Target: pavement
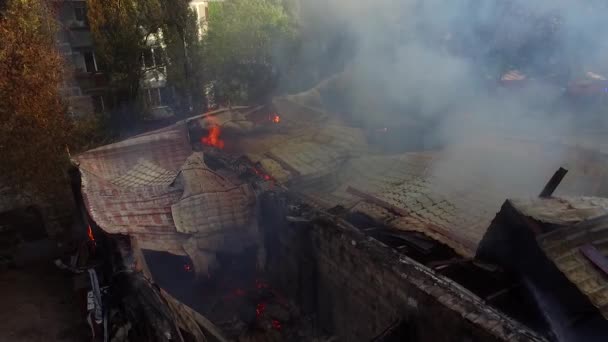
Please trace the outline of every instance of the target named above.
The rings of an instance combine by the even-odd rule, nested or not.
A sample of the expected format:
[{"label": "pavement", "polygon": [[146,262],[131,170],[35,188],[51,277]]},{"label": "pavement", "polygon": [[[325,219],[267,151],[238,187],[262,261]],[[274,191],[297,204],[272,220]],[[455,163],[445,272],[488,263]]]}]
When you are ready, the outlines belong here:
[{"label": "pavement", "polygon": [[50,260],[14,269],[0,270],[0,297],[2,301],[0,308],[0,342],[9,341],[22,342],[55,341],[67,342],[76,341],[90,341],[88,329],[79,305],[77,299],[76,293],[73,289],[72,275],[59,269]]}]

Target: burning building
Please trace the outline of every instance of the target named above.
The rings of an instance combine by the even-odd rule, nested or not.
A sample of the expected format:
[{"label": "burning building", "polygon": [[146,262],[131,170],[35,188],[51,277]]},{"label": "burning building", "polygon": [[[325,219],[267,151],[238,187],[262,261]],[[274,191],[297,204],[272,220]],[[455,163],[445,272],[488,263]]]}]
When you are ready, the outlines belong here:
[{"label": "burning building", "polygon": [[608,333],[606,321],[606,265],[605,240],[606,200],[601,198],[584,197],[580,198],[564,197],[510,200],[504,203],[500,212],[493,221],[480,246],[477,256],[480,259],[498,263],[516,273],[524,286],[533,294],[544,318],[551,326],[555,339],[561,341],[602,341]]},{"label": "burning building", "polygon": [[[79,170],[84,217],[97,233],[112,241],[110,250],[120,250],[119,269],[156,283],[162,290],[152,290],[153,297],[177,315],[182,334],[217,339],[388,341],[396,340],[432,341],[540,341],[556,338],[555,329],[520,276],[530,270],[513,267],[506,261],[517,259],[488,242],[512,241],[493,237],[510,231],[496,233],[498,219],[492,220],[511,189],[483,186],[478,174],[462,170],[450,170],[451,183],[441,174],[444,148],[423,149],[419,146],[400,146],[400,153],[387,153],[381,140],[396,128],[369,129],[357,124],[349,117],[328,111],[328,89],[344,83],[339,75],[302,94],[276,98],[270,106],[238,107],[207,113],[146,134],[88,151],[74,158]],[[548,157],[557,150],[571,163],[570,176],[560,188],[560,195],[582,190],[591,195],[605,195],[605,155],[570,145],[511,138],[483,137],[483,141],[463,142],[459,148],[469,154],[498,152],[551,173],[558,160]],[[413,129],[396,134],[421,134]],[[565,271],[568,282],[579,284]],[[548,250],[560,270],[562,265]]]}]

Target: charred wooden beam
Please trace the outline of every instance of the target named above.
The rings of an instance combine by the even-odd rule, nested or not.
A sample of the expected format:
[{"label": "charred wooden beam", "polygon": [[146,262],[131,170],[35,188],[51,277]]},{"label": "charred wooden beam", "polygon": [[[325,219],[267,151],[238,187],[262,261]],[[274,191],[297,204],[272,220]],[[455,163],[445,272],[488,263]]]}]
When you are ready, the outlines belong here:
[{"label": "charred wooden beam", "polygon": [[555,173],[546,185],[540,194],[539,197],[544,198],[551,197],[567,173],[569,171],[561,167],[555,172]]},{"label": "charred wooden beam", "polygon": [[472,260],[469,258],[450,258],[452,259],[442,260],[432,261],[428,263],[427,264],[428,267],[438,270],[454,265],[469,262]]},{"label": "charred wooden beam", "polygon": [[408,327],[406,322],[402,319],[398,319],[390,325],[382,332],[377,336],[370,341],[376,342],[380,342],[401,341],[406,340],[408,333]]},{"label": "charred wooden beam", "polygon": [[485,297],[485,300],[489,302],[494,301],[495,299],[507,294],[513,290],[521,285],[521,283],[516,283],[512,285],[501,289]]}]

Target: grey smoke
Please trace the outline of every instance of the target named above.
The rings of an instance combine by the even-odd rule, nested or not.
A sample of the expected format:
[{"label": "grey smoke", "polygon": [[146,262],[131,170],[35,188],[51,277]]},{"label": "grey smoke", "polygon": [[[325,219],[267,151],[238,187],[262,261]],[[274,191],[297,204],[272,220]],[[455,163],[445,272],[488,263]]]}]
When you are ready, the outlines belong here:
[{"label": "grey smoke", "polygon": [[[582,79],[587,71],[607,76],[608,70],[608,41],[605,37],[607,6],[605,1],[543,0],[366,0],[303,0],[298,3],[300,23],[307,37],[324,46],[337,37],[349,37],[353,43],[348,54],[324,55],[325,60],[336,65],[336,58],[343,59],[351,78],[343,101],[349,114],[370,127],[395,126],[400,123],[411,121],[425,122],[431,129],[424,138],[444,144],[434,175],[448,183],[473,184],[477,187],[489,184],[503,183],[505,197],[515,195],[534,195],[542,188],[544,180],[560,165],[570,166],[570,156],[560,150],[526,156],[525,152],[515,156],[512,150],[491,149],[483,142],[500,136],[546,142],[561,140],[604,130],[604,121],[591,121],[602,115],[602,107],[584,111],[564,100],[564,90],[570,80]],[[519,70],[535,81],[526,88],[510,90],[498,86],[500,75],[510,70]],[[479,144],[459,144],[463,141],[475,141]],[[530,158],[542,159],[530,164]],[[515,145],[514,149],[527,147]]]}]

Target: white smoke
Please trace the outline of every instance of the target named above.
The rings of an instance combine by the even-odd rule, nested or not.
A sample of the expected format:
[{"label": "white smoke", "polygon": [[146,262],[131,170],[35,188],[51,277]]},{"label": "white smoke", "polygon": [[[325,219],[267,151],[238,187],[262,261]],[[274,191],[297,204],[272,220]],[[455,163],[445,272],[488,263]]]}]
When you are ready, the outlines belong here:
[{"label": "white smoke", "polygon": [[[445,145],[433,176],[450,183],[473,184],[503,184],[507,190],[504,196],[537,194],[556,168],[568,162],[562,151],[541,152],[526,155],[526,145],[514,144],[512,148],[489,148],[502,142],[497,136],[547,142],[586,133],[577,127],[594,113],[588,111],[584,113],[564,102],[566,88],[569,81],[580,79],[589,71],[600,74],[608,72],[608,41],[605,37],[607,5],[603,1],[545,0],[366,0],[301,0],[300,5],[300,24],[308,36],[321,41],[340,32],[353,39],[352,53],[345,58],[352,76],[347,98],[349,113],[370,126],[386,126],[406,120],[420,120],[432,125],[431,137]],[[517,70],[533,81],[522,89],[503,89],[499,84],[500,76],[510,70]],[[603,129],[603,120],[589,127],[596,131]],[[461,144],[462,140],[476,143]]]}]

